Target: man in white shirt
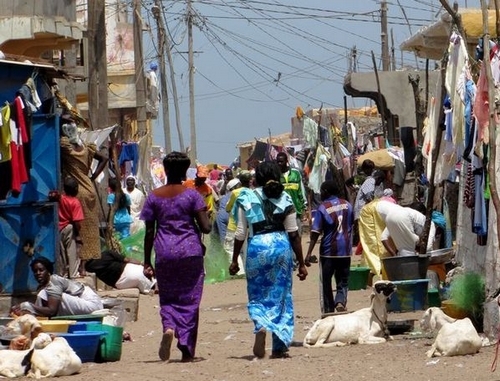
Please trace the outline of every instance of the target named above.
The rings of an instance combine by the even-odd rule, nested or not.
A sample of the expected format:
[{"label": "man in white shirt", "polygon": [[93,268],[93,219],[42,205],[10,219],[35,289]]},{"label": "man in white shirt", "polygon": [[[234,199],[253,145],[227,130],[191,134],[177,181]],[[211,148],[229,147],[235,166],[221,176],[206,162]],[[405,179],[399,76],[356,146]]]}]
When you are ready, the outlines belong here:
[{"label": "man in white shirt", "polygon": [[124,193],[129,195],[131,201],[130,212],[133,221],[130,228],[130,233],[133,234],[139,230],[144,227],[144,223],[139,217],[142,209],[145,202],[145,196],[142,191],[135,187],[136,181],[134,176],[131,175],[126,178],[126,186],[123,190]]},{"label": "man in white shirt", "polygon": [[[419,211],[411,207],[404,207],[394,204],[391,208],[390,212],[385,219],[386,227],[381,236],[381,240],[385,248],[392,256],[401,255],[403,250],[415,253],[417,244],[422,234],[426,219],[425,215]],[[435,226],[432,221],[431,223],[427,245],[427,251],[432,249],[435,236]]]}]

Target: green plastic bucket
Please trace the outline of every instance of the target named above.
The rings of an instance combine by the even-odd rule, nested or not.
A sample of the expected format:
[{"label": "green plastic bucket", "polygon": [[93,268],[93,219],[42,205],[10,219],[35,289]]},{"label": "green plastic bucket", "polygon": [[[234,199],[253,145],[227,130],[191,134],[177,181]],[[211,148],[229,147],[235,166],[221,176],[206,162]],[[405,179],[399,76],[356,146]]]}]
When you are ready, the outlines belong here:
[{"label": "green plastic bucket", "polygon": [[368,279],[369,275],[370,269],[371,268],[365,267],[358,266],[360,267],[351,267],[348,282],[348,286],[349,290],[359,290],[367,288]]},{"label": "green plastic bucket", "polygon": [[113,326],[104,324],[96,323],[88,324],[87,325],[87,331],[104,331],[108,334],[101,338],[99,347],[96,358],[96,362],[110,362],[119,361],[121,357],[122,350],[123,332],[123,327]]}]

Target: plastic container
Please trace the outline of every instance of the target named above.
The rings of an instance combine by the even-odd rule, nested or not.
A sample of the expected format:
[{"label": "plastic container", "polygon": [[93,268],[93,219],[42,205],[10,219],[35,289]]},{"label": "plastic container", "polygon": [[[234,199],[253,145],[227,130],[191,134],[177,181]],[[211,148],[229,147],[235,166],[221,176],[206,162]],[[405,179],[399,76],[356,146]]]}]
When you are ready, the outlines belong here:
[{"label": "plastic container", "polygon": [[85,331],[89,330],[87,328],[89,324],[98,324],[98,323],[91,321],[78,321],[74,324],[70,325],[68,329],[68,333],[72,333],[76,331]]},{"label": "plastic container", "polygon": [[96,323],[92,323],[87,325],[87,330],[92,331],[102,331],[107,332],[107,335],[101,338],[98,351],[97,350],[96,362],[110,362],[119,361],[121,357],[122,352],[123,334],[123,327]]},{"label": "plastic container", "polygon": [[429,256],[417,255],[411,255],[409,256],[401,256],[382,258],[382,263],[389,281],[394,281],[425,279],[429,262]]},{"label": "plastic container", "polygon": [[393,282],[397,289],[396,292],[391,295],[391,299],[387,309],[388,311],[407,312],[419,310],[425,310],[428,306],[428,279],[419,279],[415,280],[393,281]]},{"label": "plastic container", "polygon": [[96,360],[101,338],[107,334],[107,332],[101,331],[76,331],[71,333],[59,333],[55,335],[57,336],[64,337],[68,342],[71,347],[80,358],[82,362],[95,362]]},{"label": "plastic container", "polygon": [[41,326],[44,332],[49,332],[53,333],[62,332],[64,333],[69,331],[69,326],[74,324],[78,321],[74,320],[40,320],[39,323]]},{"label": "plastic container", "polygon": [[55,316],[50,319],[53,320],[75,320],[80,322],[81,321],[91,321],[101,323],[105,315],[87,314],[85,315],[81,315],[61,316]]},{"label": "plastic container", "polygon": [[358,266],[360,267],[351,267],[349,276],[348,285],[349,290],[359,290],[367,288],[368,279],[371,268],[365,267]]},{"label": "plastic container", "polygon": [[441,303],[440,292],[437,288],[432,288],[428,289],[428,306],[431,307],[441,307]]}]

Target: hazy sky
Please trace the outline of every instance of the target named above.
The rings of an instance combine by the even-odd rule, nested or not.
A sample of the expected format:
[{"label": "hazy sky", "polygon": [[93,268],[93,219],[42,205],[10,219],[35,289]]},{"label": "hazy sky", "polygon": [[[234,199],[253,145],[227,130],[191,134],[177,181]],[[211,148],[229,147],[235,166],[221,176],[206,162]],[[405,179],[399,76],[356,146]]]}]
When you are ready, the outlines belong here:
[{"label": "hazy sky", "polygon": [[[193,29],[194,63],[196,69],[194,81],[198,160],[203,163],[214,162],[228,164],[238,156],[237,144],[268,135],[269,131],[274,135],[290,131],[292,118],[298,105],[305,109],[324,107],[343,108],[343,80],[348,70],[351,49],[356,45],[357,53],[356,67],[359,72],[373,71],[371,51],[375,52],[377,64],[381,68],[380,19],[380,0],[226,0],[193,0],[192,4],[196,17]],[[443,13],[439,0],[388,0],[389,31],[393,31],[397,67],[417,65],[414,55],[399,52],[399,45],[422,27],[436,20]],[[186,1],[163,1],[165,18],[170,36],[174,44],[172,51],[174,60],[176,82],[182,117],[181,121],[185,146],[189,146],[190,136],[189,90],[187,56]],[[153,1],[143,0],[145,20],[151,27],[151,32],[145,34],[144,52],[148,67],[151,61],[159,62],[156,46],[156,25],[150,11]],[[170,118],[173,149],[179,149],[172,98],[170,93]],[[163,124],[161,119],[154,122],[154,144],[164,146]],[[369,99],[348,97],[348,108],[372,105]],[[458,0],[459,7],[480,7],[480,0]],[[417,63],[423,69],[426,64],[421,60]]]}]

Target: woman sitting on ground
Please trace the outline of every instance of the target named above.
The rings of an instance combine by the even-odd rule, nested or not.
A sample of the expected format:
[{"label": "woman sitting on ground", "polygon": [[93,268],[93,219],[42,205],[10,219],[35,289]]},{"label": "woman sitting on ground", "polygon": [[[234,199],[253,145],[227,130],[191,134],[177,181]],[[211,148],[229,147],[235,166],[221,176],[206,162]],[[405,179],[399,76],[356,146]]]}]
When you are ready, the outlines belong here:
[{"label": "woman sitting on ground", "polygon": [[13,306],[11,310],[14,314],[18,315],[29,313],[34,315],[47,317],[73,315],[89,314],[95,311],[103,309],[103,305],[100,297],[89,287],[79,282],[59,276],[54,274],[54,264],[48,259],[44,257],[37,257],[31,262],[30,266],[36,279],[39,284],[37,298],[35,303],[24,302],[19,305]]}]

